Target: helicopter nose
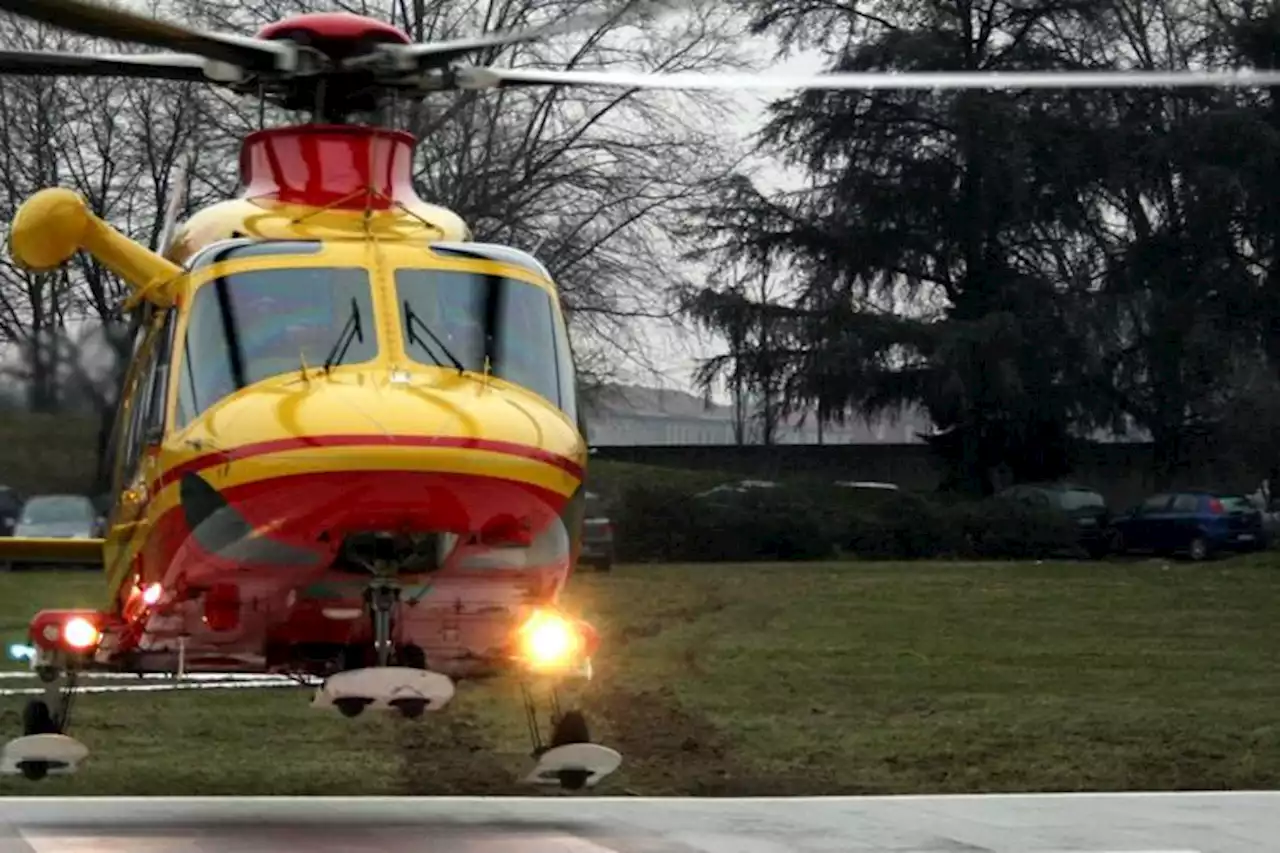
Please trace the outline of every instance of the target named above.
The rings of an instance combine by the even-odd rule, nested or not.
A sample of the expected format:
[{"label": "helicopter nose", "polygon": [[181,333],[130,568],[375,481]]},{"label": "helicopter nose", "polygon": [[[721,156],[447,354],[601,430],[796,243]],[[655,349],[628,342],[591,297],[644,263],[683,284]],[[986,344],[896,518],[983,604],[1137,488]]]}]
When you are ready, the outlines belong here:
[{"label": "helicopter nose", "polygon": [[[334,372],[332,381],[297,379],[246,389],[218,406],[190,428],[181,446],[197,445],[218,450],[194,456],[188,451],[169,466],[201,480],[182,479],[182,504],[197,545],[208,552],[241,553],[260,529],[291,543],[337,541],[348,534],[390,530],[466,534],[497,528],[537,532],[560,520],[560,514],[581,483],[586,452],[574,425],[557,407],[527,391],[454,374],[413,381]],[[287,560],[287,552],[276,549],[270,561]]]}]

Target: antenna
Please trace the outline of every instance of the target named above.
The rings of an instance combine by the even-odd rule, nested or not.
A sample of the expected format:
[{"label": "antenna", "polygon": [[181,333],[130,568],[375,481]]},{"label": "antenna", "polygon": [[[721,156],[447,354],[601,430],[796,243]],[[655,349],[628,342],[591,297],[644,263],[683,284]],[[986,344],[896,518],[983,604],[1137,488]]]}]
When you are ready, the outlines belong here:
[{"label": "antenna", "polygon": [[191,175],[194,169],[196,150],[194,143],[189,146],[187,153],[175,167],[174,186],[165,212],[163,226],[157,241],[157,251],[164,256],[168,256],[177,228],[178,220],[186,206],[188,199]]}]

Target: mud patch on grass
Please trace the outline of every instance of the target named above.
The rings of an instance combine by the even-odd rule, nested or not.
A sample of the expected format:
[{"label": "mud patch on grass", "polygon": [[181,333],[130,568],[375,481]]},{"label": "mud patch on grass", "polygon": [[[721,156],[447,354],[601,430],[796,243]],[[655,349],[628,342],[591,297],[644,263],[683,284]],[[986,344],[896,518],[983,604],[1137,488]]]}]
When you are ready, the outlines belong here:
[{"label": "mud patch on grass", "polygon": [[475,721],[465,716],[450,716],[447,712],[418,721],[403,721],[403,728],[396,738],[400,754],[401,792],[405,795],[505,795],[528,794],[528,790],[517,784],[511,769],[493,750]]},{"label": "mud patch on grass", "polygon": [[585,704],[589,714],[600,719],[608,731],[606,743],[624,755],[623,769],[609,788],[620,787],[639,795],[711,793],[711,789],[722,785],[729,771],[728,748],[721,734],[709,721],[685,710],[673,690],[663,689],[634,692],[615,690],[592,695]]},{"label": "mud patch on grass", "polygon": [[671,688],[636,692],[616,691],[600,694],[587,703],[590,712],[608,723],[608,745],[619,750],[624,756],[623,768],[607,787],[638,796],[776,796],[817,793],[824,788],[822,780],[799,776],[781,777],[765,774],[742,758],[731,739],[705,717],[685,708]]},{"label": "mud patch on grass", "polygon": [[[705,796],[716,797],[817,795],[831,792],[836,781],[830,773],[807,774],[794,772],[779,774],[751,763],[749,745],[737,745],[731,736],[717,728],[711,720],[685,707],[671,688],[635,692],[613,691],[595,695],[585,704],[590,715],[604,723],[604,743],[624,755],[624,766],[600,793],[625,793],[637,796]],[[845,793],[867,793],[865,787],[844,785]]]},{"label": "mud patch on grass", "polygon": [[603,638],[611,645],[620,646],[628,642],[655,637],[672,627],[690,623],[723,610],[726,606],[726,601],[713,594],[708,594],[706,598],[685,606],[667,609],[654,614],[648,620],[622,625],[617,631],[608,631]]}]

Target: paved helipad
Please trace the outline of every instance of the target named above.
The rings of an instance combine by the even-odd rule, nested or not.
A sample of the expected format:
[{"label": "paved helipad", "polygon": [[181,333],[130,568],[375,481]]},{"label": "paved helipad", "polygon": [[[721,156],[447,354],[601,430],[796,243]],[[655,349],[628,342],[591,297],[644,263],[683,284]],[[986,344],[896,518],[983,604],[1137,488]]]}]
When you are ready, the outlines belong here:
[{"label": "paved helipad", "polygon": [[1280,792],[1254,793],[976,796],[760,799],[470,798],[390,799],[0,799],[0,853],[340,853],[693,853],[1158,853],[1269,853],[1280,849]]}]

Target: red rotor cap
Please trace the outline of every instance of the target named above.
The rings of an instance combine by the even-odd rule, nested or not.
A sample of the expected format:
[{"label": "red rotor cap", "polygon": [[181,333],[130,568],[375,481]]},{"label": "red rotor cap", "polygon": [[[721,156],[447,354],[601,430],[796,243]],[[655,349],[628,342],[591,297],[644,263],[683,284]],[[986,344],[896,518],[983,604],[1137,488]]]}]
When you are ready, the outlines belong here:
[{"label": "red rotor cap", "polygon": [[257,33],[257,38],[267,40],[288,38],[292,33],[305,32],[315,39],[327,41],[353,41],[363,39],[387,43],[412,44],[410,38],[401,30],[383,21],[346,12],[326,12],[296,15],[267,25]]}]

